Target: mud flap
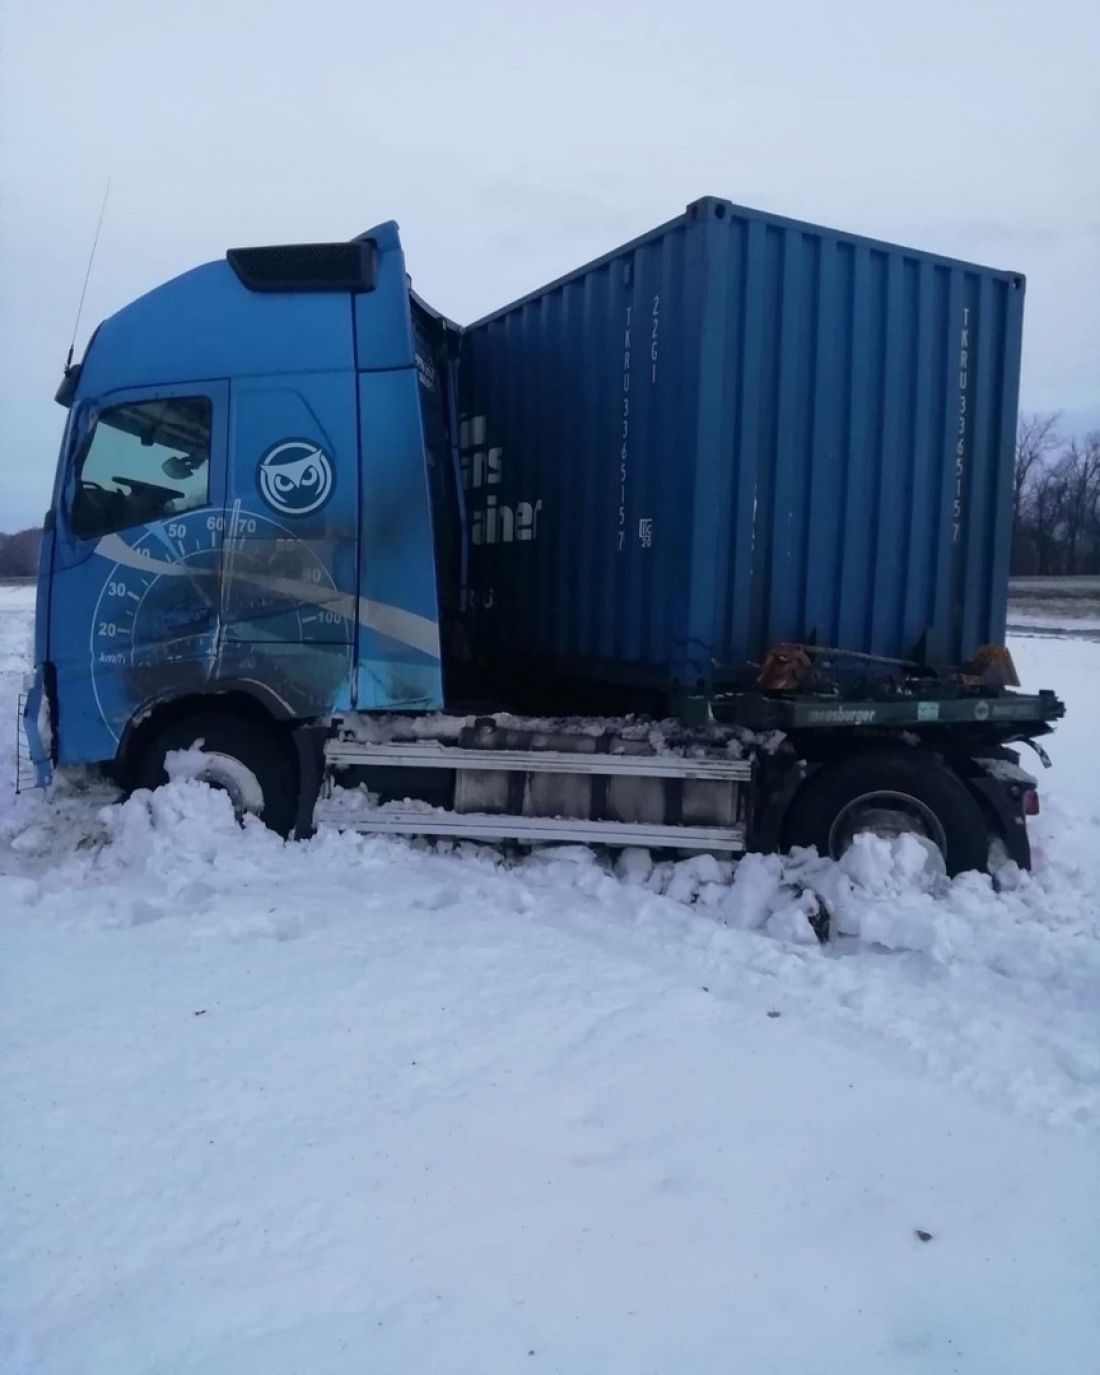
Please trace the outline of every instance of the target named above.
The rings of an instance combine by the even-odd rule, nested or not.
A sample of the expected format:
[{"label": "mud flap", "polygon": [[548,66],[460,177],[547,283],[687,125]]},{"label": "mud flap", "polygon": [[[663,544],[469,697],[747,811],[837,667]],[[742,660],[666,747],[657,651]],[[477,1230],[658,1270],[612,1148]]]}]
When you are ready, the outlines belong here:
[{"label": "mud flap", "polygon": [[298,805],[296,819],[292,834],[295,840],[309,839],[314,833],[314,812],[323,777],[324,758],[323,753],[324,742],[328,735],[328,726],[302,725],[292,731],[298,770]]},{"label": "mud flap", "polygon": [[995,818],[1000,835],[1004,842],[1009,856],[1022,870],[1031,869],[1031,851],[1025,816],[1021,802],[1003,782],[989,775],[973,775],[963,780]]}]

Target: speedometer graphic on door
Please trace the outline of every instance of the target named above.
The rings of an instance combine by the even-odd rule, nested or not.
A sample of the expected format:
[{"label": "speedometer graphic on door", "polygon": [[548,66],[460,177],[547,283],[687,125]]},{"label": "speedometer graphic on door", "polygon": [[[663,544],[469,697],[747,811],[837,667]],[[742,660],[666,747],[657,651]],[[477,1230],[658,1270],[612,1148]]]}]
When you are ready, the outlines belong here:
[{"label": "speedometer graphic on door", "polygon": [[131,542],[120,533],[103,537],[95,552],[113,563],[96,602],[91,631],[93,685],[99,710],[114,737],[135,709],[159,697],[222,684],[256,681],[271,688],[292,714],[310,714],[325,709],[337,683],[346,677],[354,630],[355,598],[338,590],[332,572],[337,563],[338,541],[297,538],[274,520],[238,508],[226,515],[201,510],[143,528]]}]

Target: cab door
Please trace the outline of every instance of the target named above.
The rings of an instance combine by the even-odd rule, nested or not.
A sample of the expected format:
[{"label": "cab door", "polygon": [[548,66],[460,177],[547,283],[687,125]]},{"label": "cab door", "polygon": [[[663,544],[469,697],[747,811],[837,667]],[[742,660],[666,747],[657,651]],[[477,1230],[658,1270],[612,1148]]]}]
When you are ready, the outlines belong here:
[{"label": "cab door", "polygon": [[78,402],[68,432],[69,452],[56,502],[49,612],[48,652],[56,673],[58,761],[63,764],[111,760],[127,723],[150,701],[203,685],[210,677],[218,636],[228,421],[228,382],[205,381],[180,385],[123,389]]}]

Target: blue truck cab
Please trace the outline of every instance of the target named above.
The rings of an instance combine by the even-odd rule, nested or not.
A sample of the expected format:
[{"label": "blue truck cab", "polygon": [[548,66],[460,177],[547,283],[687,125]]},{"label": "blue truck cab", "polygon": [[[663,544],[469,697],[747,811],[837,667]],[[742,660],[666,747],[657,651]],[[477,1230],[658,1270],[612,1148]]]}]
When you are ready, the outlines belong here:
[{"label": "blue truck cab", "polygon": [[439,588],[453,585],[454,529],[433,531],[433,512],[460,500],[444,411],[451,399],[443,339],[447,328],[411,295],[396,224],[386,222],[350,243],[236,250],[153,289],[102,323],[58,396],[70,407],[40,561],[34,685],[24,722],[40,777],[52,764],[131,763],[144,736],[214,697],[222,708],[287,722],[315,719],[336,711],[423,711],[443,706]]}]

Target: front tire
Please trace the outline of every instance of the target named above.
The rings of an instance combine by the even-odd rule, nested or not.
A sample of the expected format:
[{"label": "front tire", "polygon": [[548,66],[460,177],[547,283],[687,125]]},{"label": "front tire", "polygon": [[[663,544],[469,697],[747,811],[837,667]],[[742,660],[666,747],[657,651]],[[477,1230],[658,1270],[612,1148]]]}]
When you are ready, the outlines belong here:
[{"label": "front tire", "polygon": [[297,771],[288,741],[258,723],[223,713],[208,712],[174,722],[157,735],[142,752],[134,772],[134,786],[153,789],[167,783],[166,756],[174,751],[198,748],[210,759],[191,775],[229,794],[237,815],[256,814],[269,828],[283,836],[289,835],[296,820]]},{"label": "front tire", "polygon": [[815,846],[820,854],[837,859],[849,848],[856,834],[867,831],[888,837],[910,832],[933,845],[942,855],[948,875],[987,868],[990,837],[983,811],[957,775],[925,751],[912,749],[879,751],[855,756],[823,767],[795,797],[784,833],[785,846]]}]

